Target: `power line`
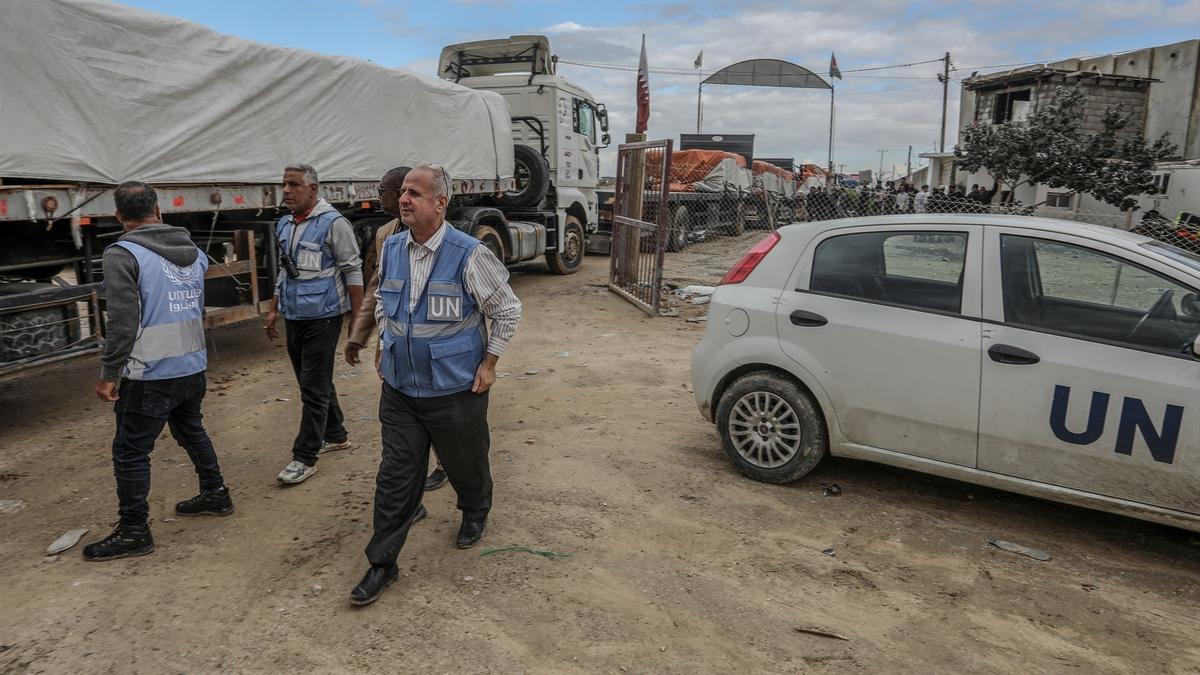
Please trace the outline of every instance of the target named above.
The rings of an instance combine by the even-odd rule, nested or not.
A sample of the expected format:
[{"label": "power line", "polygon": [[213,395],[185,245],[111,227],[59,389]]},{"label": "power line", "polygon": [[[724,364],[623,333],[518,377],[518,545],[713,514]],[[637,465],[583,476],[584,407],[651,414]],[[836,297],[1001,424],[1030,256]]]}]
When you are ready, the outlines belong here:
[{"label": "power line", "polygon": [[[635,72],[639,69],[637,65],[632,65],[592,62],[576,61],[560,58],[557,63],[584,67],[614,70],[628,72]],[[941,61],[941,58],[925,61],[852,69],[840,70],[842,74],[874,71],[899,68],[904,68],[933,63]],[[702,70],[682,68],[662,67],[654,67],[647,69],[651,72],[662,74],[673,74],[695,76],[699,74],[704,74]],[[878,79],[907,79],[901,76],[873,76]],[[815,74],[828,76],[830,72],[820,72]],[[867,78],[871,76],[851,76]]]}]

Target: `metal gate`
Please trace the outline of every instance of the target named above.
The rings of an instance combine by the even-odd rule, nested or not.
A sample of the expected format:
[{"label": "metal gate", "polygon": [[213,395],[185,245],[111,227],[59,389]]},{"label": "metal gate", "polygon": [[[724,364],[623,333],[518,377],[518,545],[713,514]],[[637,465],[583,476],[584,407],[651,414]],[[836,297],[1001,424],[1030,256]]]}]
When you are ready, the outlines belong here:
[{"label": "metal gate", "polygon": [[653,316],[657,316],[660,308],[664,257],[667,242],[669,183],[672,148],[670,139],[619,145],[610,265],[609,288]]}]

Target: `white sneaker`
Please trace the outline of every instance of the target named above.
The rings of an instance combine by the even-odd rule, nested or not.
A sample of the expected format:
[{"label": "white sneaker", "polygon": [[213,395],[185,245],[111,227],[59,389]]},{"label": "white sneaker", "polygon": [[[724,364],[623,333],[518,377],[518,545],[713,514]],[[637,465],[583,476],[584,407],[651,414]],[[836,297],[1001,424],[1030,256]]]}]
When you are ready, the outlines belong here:
[{"label": "white sneaker", "polygon": [[316,468],[308,466],[297,460],[293,460],[281,471],[277,477],[279,482],[290,485],[298,484],[303,482],[316,473]]},{"label": "white sneaker", "polygon": [[324,453],[345,450],[352,447],[352,442],[348,439],[339,443],[332,443],[324,440],[320,449],[319,448],[319,453]]}]

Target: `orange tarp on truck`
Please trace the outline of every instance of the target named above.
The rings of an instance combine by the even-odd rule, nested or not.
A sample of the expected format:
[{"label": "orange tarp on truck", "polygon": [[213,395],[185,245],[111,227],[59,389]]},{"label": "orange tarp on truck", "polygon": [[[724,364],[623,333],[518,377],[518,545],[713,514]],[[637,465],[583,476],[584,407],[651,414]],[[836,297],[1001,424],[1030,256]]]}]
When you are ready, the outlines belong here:
[{"label": "orange tarp on truck", "polygon": [[[675,192],[720,192],[727,188],[749,188],[749,178],[744,157],[736,154],[722,151],[706,150],[685,150],[671,153],[670,191]],[[647,166],[653,166],[658,162],[657,152],[647,152]],[[657,177],[648,177],[653,183]]]}]

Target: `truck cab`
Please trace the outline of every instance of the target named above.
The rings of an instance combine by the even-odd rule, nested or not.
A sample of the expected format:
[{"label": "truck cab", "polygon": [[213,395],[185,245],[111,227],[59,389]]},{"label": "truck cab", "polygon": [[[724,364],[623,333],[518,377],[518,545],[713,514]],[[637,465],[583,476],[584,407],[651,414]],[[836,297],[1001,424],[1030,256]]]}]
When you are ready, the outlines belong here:
[{"label": "truck cab", "polygon": [[438,77],[470,88],[493,91],[502,95],[509,106],[516,167],[516,187],[500,200],[511,209],[542,209],[556,212],[559,223],[565,225],[573,221],[587,231],[594,231],[597,221],[597,202],[596,189],[599,178],[599,150],[609,144],[607,110],[591,94],[556,73],[556,59],[545,36],[523,35],[501,39],[478,41],[449,45],[442,49],[438,67]]}]

